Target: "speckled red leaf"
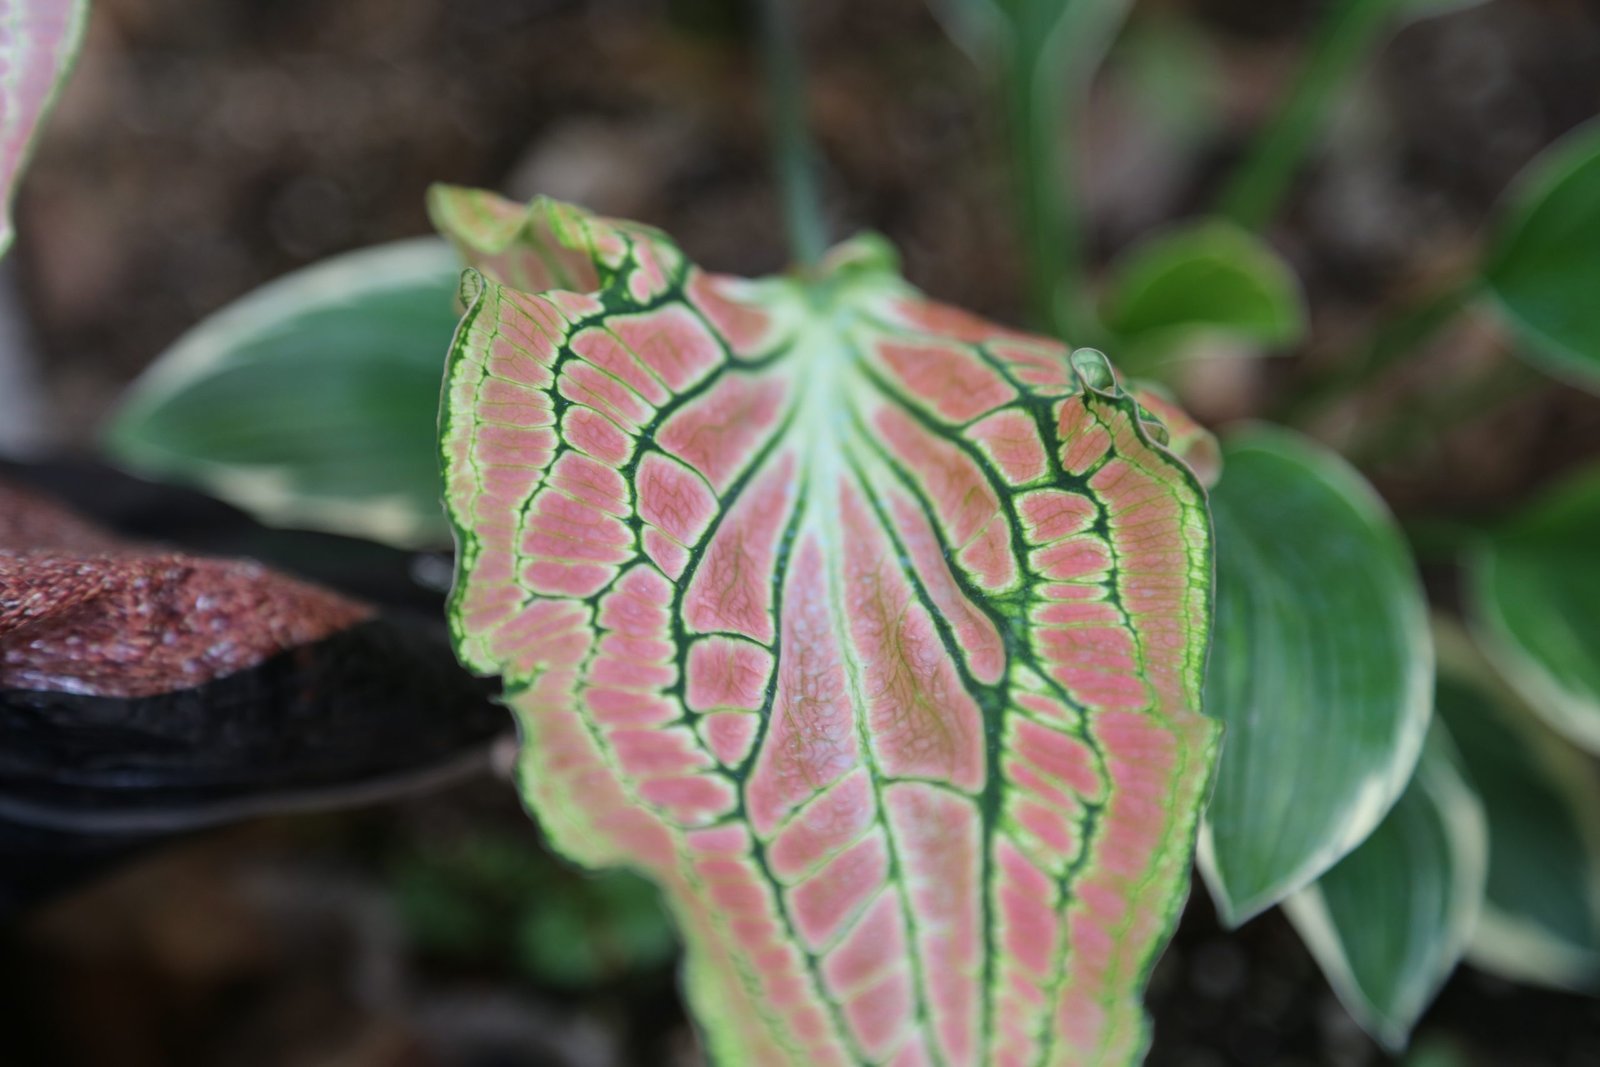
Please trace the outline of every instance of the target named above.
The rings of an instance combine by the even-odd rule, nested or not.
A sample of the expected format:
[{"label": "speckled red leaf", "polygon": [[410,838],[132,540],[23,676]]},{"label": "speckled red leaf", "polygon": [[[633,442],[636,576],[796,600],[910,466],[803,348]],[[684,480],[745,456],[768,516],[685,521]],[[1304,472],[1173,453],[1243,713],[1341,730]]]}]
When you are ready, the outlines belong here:
[{"label": "speckled red leaf", "polygon": [[87,0],[0,0],[0,254],[9,247],[13,233],[9,209],[14,189],[31,148],[37,126],[44,117],[78,47],[88,8]]},{"label": "speckled red leaf", "polygon": [[898,277],[882,244],[861,239],[837,248],[815,278],[748,281],[702,273],[658,232],[540,201],[520,217],[482,193],[436,191],[435,219],[496,218],[496,237],[477,258],[472,232],[453,233],[469,256],[494,272],[521,241],[516,263],[590,261],[596,288],[528,294],[471,272],[447,377],[442,427],[448,507],[460,533],[453,617],[460,657],[477,671],[501,674],[524,733],[522,788],[558,848],[587,865],[635,864],[664,885],[686,936],[688,992],[717,1062],[729,1064],[1118,1064],[1137,1060],[1146,1037],[1138,993],[1186,892],[1195,823],[1213,758],[1216,726],[1197,712],[1208,629],[1211,561],[1203,493],[1095,352],[1070,363],[1063,349],[926,300]]},{"label": "speckled red leaf", "polygon": [[315,641],[372,615],[368,608],[248,561],[203,558],[126,543],[38,497],[0,484],[0,689],[24,689],[106,696],[140,697],[187,688],[251,667],[279,652]]}]

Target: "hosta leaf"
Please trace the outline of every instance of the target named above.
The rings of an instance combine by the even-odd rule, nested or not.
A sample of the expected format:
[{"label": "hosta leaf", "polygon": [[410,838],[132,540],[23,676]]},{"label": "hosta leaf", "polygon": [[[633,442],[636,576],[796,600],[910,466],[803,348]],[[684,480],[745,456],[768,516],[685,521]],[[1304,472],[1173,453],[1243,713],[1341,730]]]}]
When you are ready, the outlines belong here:
[{"label": "hosta leaf", "polygon": [[35,133],[50,107],[78,49],[88,12],[88,0],[0,0],[0,141],[0,255],[10,247],[14,234],[11,213],[12,198],[33,144]]},{"label": "hosta leaf", "polygon": [[1484,897],[1488,844],[1484,814],[1478,799],[1461,779],[1448,738],[1437,726],[1429,738],[1414,778],[1386,818],[1363,843],[1309,887],[1286,900],[1286,910],[1340,998],[1366,1030],[1393,1051],[1405,1048],[1411,1031],[1465,951]]},{"label": "hosta leaf", "polygon": [[1226,743],[1201,839],[1201,866],[1225,921],[1238,925],[1316,878],[1371,833],[1410,778],[1428,721],[1432,653],[1420,583],[1399,531],[1376,494],[1353,469],[1319,446],[1288,431],[1257,429],[1225,442],[1223,475],[1211,497],[1218,549],[1216,633],[1206,692],[1207,710],[1227,723]]},{"label": "hosta leaf", "polygon": [[450,534],[439,505],[440,485],[434,441],[444,352],[457,320],[458,258],[444,242],[431,238],[381,246],[326,260],[262,287],[207,319],[177,342],[136,383],[110,427],[106,445],[118,460],[144,473],[200,486],[271,524],[325,529],[405,546],[446,543]]},{"label": "hosta leaf", "polygon": [[1217,727],[1197,712],[1208,624],[1210,530],[1195,478],[1161,446],[1098,352],[1077,355],[927,301],[896,276],[884,245],[864,238],[835,249],[814,279],[735,280],[698,271],[659,233],[541,200],[523,233],[590,256],[598,290],[526,294],[474,273],[463,283],[468,309],[452,351],[442,424],[448,508],[459,529],[458,580],[451,611],[464,663],[502,676],[523,730],[522,789],[559,850],[587,865],[634,864],[662,884],[686,940],[688,993],[717,1061],[730,1064],[1118,1064],[1136,1060],[1147,1035],[1137,995],[1184,896],[1196,811],[1207,782]]},{"label": "hosta leaf", "polygon": [[1573,741],[1600,754],[1600,618],[1595,612],[1600,590],[1600,467],[1590,467],[1577,474],[1485,541],[1469,558],[1469,597],[1475,626],[1486,654],[1536,713]]},{"label": "hosta leaf", "polygon": [[1211,221],[1163,234],[1130,250],[1114,267],[1101,315],[1107,327],[1146,361],[1172,354],[1180,345],[1199,336],[1218,335],[1240,342],[1263,347],[1285,346],[1300,340],[1305,330],[1304,298],[1295,272],[1264,241],[1229,223]]},{"label": "hosta leaf", "polygon": [[1552,146],[1530,164],[1507,199],[1484,273],[1488,290],[1522,343],[1516,351],[1546,371],[1600,392],[1600,305],[1593,297],[1600,288],[1600,122],[1590,122]]},{"label": "hosta leaf", "polygon": [[1476,965],[1521,981],[1561,988],[1600,989],[1600,786],[1591,763],[1545,728],[1467,652],[1465,637],[1441,633],[1442,656],[1436,708],[1455,740],[1469,778],[1487,814],[1491,857],[1483,912],[1468,957]]}]

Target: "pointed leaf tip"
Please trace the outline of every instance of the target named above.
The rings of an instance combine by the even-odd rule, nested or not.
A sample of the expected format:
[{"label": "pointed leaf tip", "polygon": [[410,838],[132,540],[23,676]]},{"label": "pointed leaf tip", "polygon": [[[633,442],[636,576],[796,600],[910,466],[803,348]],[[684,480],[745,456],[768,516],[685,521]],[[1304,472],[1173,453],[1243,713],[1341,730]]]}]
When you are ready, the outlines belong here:
[{"label": "pointed leaf tip", "polygon": [[[451,620],[464,663],[502,676],[523,729],[522,788],[558,849],[588,866],[634,864],[661,884],[685,935],[687,993],[716,1060],[727,1064],[1136,1063],[1149,1035],[1137,995],[1180,910],[1218,727],[1198,712],[1210,606],[1210,527],[1200,487],[1173,455],[1149,442],[1131,395],[1083,388],[1062,347],[928,301],[907,284],[845,249],[821,279],[737,279],[701,272],[654,230],[575,214],[554,229],[591,250],[600,289],[526,293],[503,283],[509,248],[473,254],[488,283],[453,342],[442,421],[447,504],[462,535]],[[1087,366],[1108,391],[1115,379],[1102,357]]]},{"label": "pointed leaf tip", "polygon": [[1435,722],[1412,782],[1371,836],[1312,885],[1287,899],[1286,910],[1342,1001],[1365,1030],[1392,1052],[1403,1051],[1415,1026],[1461,958],[1477,922],[1485,891],[1488,859],[1488,834],[1482,804],[1462,778],[1457,754],[1442,726]]}]

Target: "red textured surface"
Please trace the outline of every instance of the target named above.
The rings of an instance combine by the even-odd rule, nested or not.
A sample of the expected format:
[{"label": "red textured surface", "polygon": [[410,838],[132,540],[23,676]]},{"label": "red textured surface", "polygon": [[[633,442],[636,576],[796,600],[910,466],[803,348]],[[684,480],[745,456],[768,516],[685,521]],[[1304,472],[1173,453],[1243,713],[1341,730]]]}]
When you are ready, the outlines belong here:
[{"label": "red textured surface", "polygon": [[0,486],[0,687],[71,692],[89,695],[139,697],[189,687],[250,667],[277,653],[316,640],[370,617],[371,609],[310,584],[289,578],[251,561],[207,559],[125,543],[38,497]]}]

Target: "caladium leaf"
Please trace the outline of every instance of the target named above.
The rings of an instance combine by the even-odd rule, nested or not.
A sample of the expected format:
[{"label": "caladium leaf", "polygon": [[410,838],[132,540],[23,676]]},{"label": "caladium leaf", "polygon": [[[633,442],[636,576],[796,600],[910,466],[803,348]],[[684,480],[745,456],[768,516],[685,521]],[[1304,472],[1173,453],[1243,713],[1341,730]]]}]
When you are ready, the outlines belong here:
[{"label": "caladium leaf", "polygon": [[1421,584],[1399,530],[1376,493],[1350,466],[1313,442],[1289,432],[1262,428],[1226,440],[1223,475],[1211,497],[1218,544],[1216,636],[1206,690],[1207,710],[1228,724],[1227,740],[1201,838],[1201,866],[1225,922],[1240,924],[1318,877],[1375,829],[1411,776],[1428,722],[1432,653]]},{"label": "caladium leaf", "polygon": [[1591,752],[1600,753],[1600,624],[1593,607],[1600,599],[1600,560],[1595,549],[1600,540],[1600,466],[1579,471],[1485,540],[1468,556],[1469,594],[1472,621],[1485,653],[1533,710],[1559,731]]},{"label": "caladium leaf", "polygon": [[17,184],[31,150],[37,128],[45,117],[78,49],[89,8],[87,0],[0,0],[0,141],[0,255],[8,249],[14,236],[10,209]]},{"label": "caladium leaf", "polygon": [[1220,447],[1215,436],[1180,407],[1167,390],[1158,382],[1133,383],[1131,391],[1140,405],[1148,427],[1154,425],[1156,438],[1182,459],[1205,487],[1214,486],[1221,474],[1222,460]]},{"label": "caladium leaf", "polygon": [[1412,1028],[1460,960],[1476,924],[1484,894],[1489,845],[1484,813],[1477,797],[1463,781],[1449,737],[1436,725],[1430,734],[1414,778],[1386,818],[1362,844],[1308,888],[1288,898],[1284,907],[1343,1003],[1368,1032],[1394,1052],[1406,1047]]},{"label": "caladium leaf", "polygon": [[633,864],[661,883],[685,935],[688,994],[717,1061],[730,1064],[1114,1064],[1135,1061],[1147,1038],[1137,993],[1178,912],[1218,727],[1197,712],[1209,617],[1209,529],[1202,491],[1189,471],[1161,445],[1102,357],[1005,330],[925,299],[899,278],[882,243],[862,238],[835,249],[814,277],[745,281],[700,272],[660,233],[540,200],[522,230],[538,256],[586,256],[598,287],[529,294],[469,272],[441,418],[448,509],[458,528],[458,580],[451,611],[461,659],[477,671],[501,674],[524,735],[521,787],[557,848],[588,866]]}]

